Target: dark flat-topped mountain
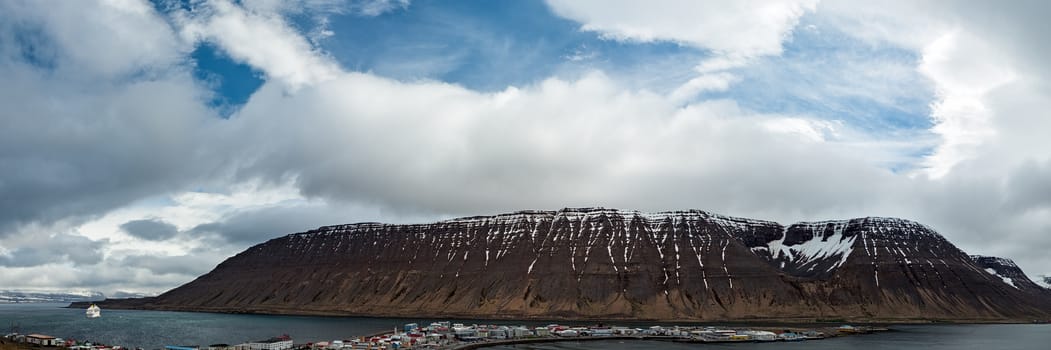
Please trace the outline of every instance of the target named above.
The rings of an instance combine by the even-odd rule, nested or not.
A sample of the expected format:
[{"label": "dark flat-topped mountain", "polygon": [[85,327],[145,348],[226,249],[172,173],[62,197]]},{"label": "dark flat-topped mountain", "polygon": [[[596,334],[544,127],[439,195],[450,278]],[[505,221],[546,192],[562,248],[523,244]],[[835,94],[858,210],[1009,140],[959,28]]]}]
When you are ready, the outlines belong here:
[{"label": "dark flat-topped mountain", "polygon": [[786,227],[774,222],[729,217],[700,211],[667,212],[654,214],[591,208],[520,212],[493,216],[471,217],[419,225],[356,224],[325,227],[269,240],[226,260],[209,273],[155,298],[108,301],[101,307],[231,312],[438,317],[699,320],[940,320],[977,321],[1051,319],[1051,297],[1012,264],[971,257],[931,229],[915,222],[891,218],[870,218],[793,224]]}]

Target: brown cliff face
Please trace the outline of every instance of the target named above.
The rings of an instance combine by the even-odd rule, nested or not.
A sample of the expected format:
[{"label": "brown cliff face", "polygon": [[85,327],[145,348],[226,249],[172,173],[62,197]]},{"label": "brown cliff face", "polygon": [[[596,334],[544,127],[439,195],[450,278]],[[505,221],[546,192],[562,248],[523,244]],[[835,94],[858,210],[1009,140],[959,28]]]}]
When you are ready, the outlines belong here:
[{"label": "brown cliff face", "polygon": [[945,319],[990,320],[1048,318],[1049,298],[1033,298],[986,271],[940,235],[922,225],[898,219],[871,218],[782,226],[776,223],[721,216],[700,211],[646,214],[605,209],[565,209],[558,211],[531,211],[487,217],[462,218],[426,225],[389,225],[370,223],[326,227],[273,239],[228,259],[204,276],[155,298],[109,305],[142,308],[208,311],[393,316],[701,320],[796,319]]}]

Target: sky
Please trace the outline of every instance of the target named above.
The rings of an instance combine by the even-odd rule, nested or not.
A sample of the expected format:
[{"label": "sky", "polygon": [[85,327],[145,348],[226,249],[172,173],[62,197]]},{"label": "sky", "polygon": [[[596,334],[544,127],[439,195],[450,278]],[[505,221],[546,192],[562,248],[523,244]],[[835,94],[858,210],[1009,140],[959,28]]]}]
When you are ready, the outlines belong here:
[{"label": "sky", "polygon": [[39,1],[0,1],[0,282],[0,289],[158,293],[188,282],[245,248],[279,236],[325,225],[359,222],[422,223],[449,218],[536,209],[599,206],[649,212],[694,209],[785,223],[873,216],[902,217],[931,226],[967,253],[1013,258],[1030,276],[1051,274],[1051,79],[1050,2],[1041,1],[856,1],[822,0],[674,1],[567,0],[527,1],[319,0],[155,0]]}]

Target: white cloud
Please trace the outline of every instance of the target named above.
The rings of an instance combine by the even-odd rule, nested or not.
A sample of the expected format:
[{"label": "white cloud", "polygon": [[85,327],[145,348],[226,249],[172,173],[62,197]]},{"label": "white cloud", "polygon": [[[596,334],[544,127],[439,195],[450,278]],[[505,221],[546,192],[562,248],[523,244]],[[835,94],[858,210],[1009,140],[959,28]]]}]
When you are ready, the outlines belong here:
[{"label": "white cloud", "polygon": [[783,118],[765,121],[762,125],[768,130],[780,133],[796,134],[802,136],[808,140],[818,142],[833,139],[837,136],[836,127],[839,123],[799,118]]},{"label": "white cloud", "polygon": [[[742,110],[731,101],[719,100],[683,105],[673,99],[646,91],[630,91],[598,72],[574,81],[550,79],[539,84],[488,94],[440,83],[403,83],[364,74],[349,73],[289,96],[273,86],[265,86],[232,120],[239,139],[262,145],[241,158],[254,160],[241,165],[242,172],[280,177],[295,174],[297,186],[308,196],[372,202],[387,207],[438,213],[473,214],[532,208],[597,205],[655,210],[694,207],[737,213],[761,210],[771,197],[791,197],[790,192],[808,190],[815,202],[861,190],[848,183],[809,182],[808,178],[827,178],[830,172],[858,179],[883,177],[885,172],[826,141],[830,126],[815,123],[791,124],[807,128],[771,131],[764,125],[783,125],[797,121],[795,116],[763,115]],[[754,189],[749,196],[731,195],[727,182]],[[807,209],[812,213],[840,210],[841,201]],[[774,178],[762,168],[792,168]],[[785,208],[778,217],[792,217],[798,209]],[[731,174],[740,171],[755,171],[754,177],[739,177]],[[817,143],[800,143],[801,136],[811,139],[821,132]],[[769,186],[784,181],[798,183],[792,187]],[[831,171],[822,165],[831,161],[839,165]]]},{"label": "white cloud", "polygon": [[785,0],[709,2],[681,0],[643,1],[607,1],[547,0],[548,4],[556,14],[580,23],[582,30],[598,32],[609,39],[646,42],[655,41],[668,41],[712,51],[712,56],[697,66],[698,75],[677,88],[673,93],[678,101],[686,101],[702,92],[727,90],[738,78],[726,71],[744,66],[756,57],[781,54],[783,41],[790,37],[792,31],[804,13],[814,10],[817,0],[783,1]]},{"label": "white cloud", "polygon": [[[120,226],[125,223],[137,220],[159,220],[173,225],[179,230],[185,231],[197,226],[219,220],[238,211],[252,210],[269,207],[289,202],[298,202],[303,200],[296,189],[286,184],[279,185],[263,184],[255,181],[227,185],[220,191],[205,192],[201,191],[182,192],[146,198],[128,206],[111,211],[102,216],[81,224],[77,229],[79,233],[94,239],[111,238],[114,243],[128,243],[127,249],[162,252],[169,247],[178,246],[177,242],[166,242],[162,244],[140,240],[126,235],[113,235],[121,231]],[[183,245],[180,249],[167,249],[172,253],[184,253],[193,247]]]},{"label": "white cloud", "polygon": [[936,124],[933,131],[942,137],[943,142],[927,160],[929,176],[940,177],[948,173],[954,165],[974,155],[976,149],[996,134],[991,121],[994,112],[987,107],[983,100],[989,92],[1016,79],[1016,75],[1002,57],[997,57],[994,49],[967,33],[953,30],[925,47],[920,71],[934,82],[938,90],[939,100],[932,105],[931,115]]},{"label": "white cloud", "polygon": [[[67,78],[78,77],[85,79],[108,79],[116,77],[126,78],[131,75],[163,72],[184,61],[190,46],[180,42],[160,15],[156,13],[150,5],[142,1],[125,0],[75,2],[58,6],[44,6],[34,1],[7,1],[0,5],[0,10],[6,19],[0,21],[0,26],[8,36],[18,32],[31,34],[21,38],[23,47],[31,47],[41,64],[59,70],[55,73]],[[15,44],[21,40],[6,38]]]},{"label": "white cloud", "polygon": [[782,41],[788,36],[800,17],[807,11],[814,9],[817,0],[787,1],[734,1],[722,2],[678,1],[674,0],[641,2],[633,1],[573,1],[549,0],[548,4],[556,14],[581,23],[584,30],[599,32],[611,38],[620,40],[655,41],[670,41],[715,51],[722,54],[748,56],[780,54]]},{"label": "white cloud", "polygon": [[269,77],[283,82],[292,90],[329,79],[340,71],[338,65],[318,50],[304,37],[287,24],[281,12],[263,11],[271,7],[242,7],[225,0],[213,0],[192,11],[178,11],[174,15],[181,33],[186,40],[194,42],[201,40],[214,42],[233,58],[245,62],[262,71]]},{"label": "white cloud", "polygon": [[[5,80],[0,86],[0,105],[5,106],[0,134],[0,235],[21,225],[39,221],[50,222],[80,216],[93,215],[152,193],[182,186],[185,181],[207,177],[215,164],[204,158],[198,137],[208,138],[208,126],[218,124],[214,114],[200,102],[209,94],[198,88],[185,64],[188,51],[169,25],[144,3],[80,2],[72,6],[51,9],[38,3],[4,2],[0,7],[0,74]],[[38,54],[43,56],[27,60],[22,57]]]},{"label": "white cloud", "polygon": [[739,80],[737,76],[724,72],[710,73],[702,74],[691,79],[674,90],[671,94],[672,99],[678,101],[686,101],[703,92],[718,91],[724,91],[729,89],[730,85]]},{"label": "white cloud", "polygon": [[902,0],[891,0],[876,2],[861,2],[845,0],[822,0],[817,5],[816,12],[830,25],[866,41],[871,42],[887,43],[918,50],[937,38],[945,31],[951,29],[951,24],[944,22],[946,11],[939,9],[939,2],[921,2]]}]

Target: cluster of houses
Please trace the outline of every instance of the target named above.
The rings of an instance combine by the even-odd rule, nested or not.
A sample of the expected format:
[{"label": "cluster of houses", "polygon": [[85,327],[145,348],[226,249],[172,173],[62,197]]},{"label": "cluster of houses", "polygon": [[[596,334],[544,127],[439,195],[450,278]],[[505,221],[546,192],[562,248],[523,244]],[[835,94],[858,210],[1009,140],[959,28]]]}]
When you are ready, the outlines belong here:
[{"label": "cluster of houses", "polygon": [[[690,342],[738,342],[797,341],[826,338],[826,334],[815,330],[774,332],[765,330],[709,327],[655,326],[644,328],[616,326],[568,326],[553,324],[545,326],[469,325],[444,321],[422,326],[416,323],[409,323],[393,331],[354,339],[326,341],[296,345],[289,335],[235,345],[215,344],[204,348],[197,346],[166,346],[166,350],[280,350],[301,349],[308,350],[453,349],[476,346],[480,343],[511,343],[518,342],[599,339],[606,337],[649,339]],[[22,335],[10,334],[6,338],[19,342],[42,346],[58,346],[76,350],[122,350],[121,346],[108,346],[86,343],[79,343],[39,334]],[[832,331],[836,333],[862,333],[870,330],[863,327],[844,326]]]},{"label": "cluster of houses", "polygon": [[480,342],[491,342],[506,343],[520,341],[574,339],[611,337],[670,340],[696,342],[775,341],[798,341],[810,339],[820,339],[826,337],[824,333],[816,331],[797,332],[785,331],[778,333],[760,330],[740,329],[723,329],[715,327],[706,327],[654,326],[646,328],[637,328],[617,326],[599,326],[575,327],[553,324],[545,326],[471,325],[447,322],[435,322],[425,326],[414,323],[407,324],[393,332],[347,340],[336,340],[306,344],[313,349],[338,350],[359,349],[363,350],[384,349],[452,349]]},{"label": "cluster of houses", "polygon": [[15,333],[5,335],[5,339],[9,339],[15,342],[44,346],[54,346],[65,345],[66,341],[62,339],[51,336],[40,334],[35,334],[23,335]]},{"label": "cluster of houses", "polygon": [[119,346],[111,346],[99,344],[95,344],[88,342],[81,342],[71,339],[65,339],[43,334],[24,334],[13,333],[3,336],[4,339],[17,343],[22,343],[35,346],[48,347],[62,347],[73,350],[122,350],[123,348]]},{"label": "cluster of houses", "polygon": [[[46,347],[62,347],[71,350],[128,350],[120,346],[113,346],[88,342],[80,342],[70,339],[64,339],[46,335],[38,334],[30,334],[26,335],[14,333],[4,336],[4,338],[17,343],[22,343],[30,345]],[[235,345],[221,344],[214,344],[207,347],[202,347],[194,345],[185,346],[181,345],[171,345],[165,346],[165,350],[287,350],[296,348],[291,337],[287,335]],[[306,346],[298,346],[303,347],[309,348]]]}]

